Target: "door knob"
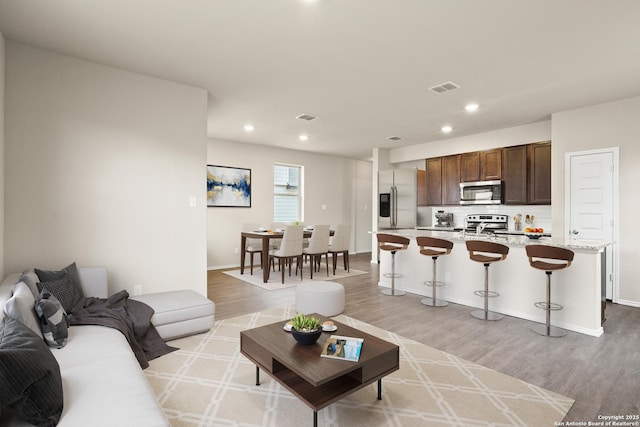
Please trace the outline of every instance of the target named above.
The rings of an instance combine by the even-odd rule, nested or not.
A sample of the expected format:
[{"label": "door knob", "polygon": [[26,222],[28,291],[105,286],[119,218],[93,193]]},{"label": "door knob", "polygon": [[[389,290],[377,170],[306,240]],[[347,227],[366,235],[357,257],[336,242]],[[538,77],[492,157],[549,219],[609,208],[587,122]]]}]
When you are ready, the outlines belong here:
[{"label": "door knob", "polygon": [[575,229],[571,231],[571,234],[577,235],[579,233],[577,229],[576,231]]}]

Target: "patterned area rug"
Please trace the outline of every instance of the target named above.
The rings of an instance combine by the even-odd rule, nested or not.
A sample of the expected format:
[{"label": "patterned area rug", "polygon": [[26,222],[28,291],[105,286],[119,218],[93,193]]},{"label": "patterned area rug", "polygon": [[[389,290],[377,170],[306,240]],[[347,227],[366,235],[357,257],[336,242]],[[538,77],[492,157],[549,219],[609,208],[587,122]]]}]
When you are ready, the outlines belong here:
[{"label": "patterned area rug", "polygon": [[[335,319],[401,346],[400,369],[383,379],[383,399],[378,401],[375,383],[318,412],[318,426],[551,426],[562,420],[573,404],[573,400],[375,327],[341,314]],[[313,411],[265,373],[261,373],[261,386],[255,386],[255,365],[239,353],[239,333],[243,330],[291,318],[295,313],[294,307],[289,306],[217,321],[213,329],[207,333],[171,341],[179,350],[152,361],[145,374],[172,426],[291,426],[312,425]]]},{"label": "patterned area rug", "polygon": [[[262,268],[254,269],[253,275],[249,274],[249,269],[245,268],[245,274],[240,274],[240,270],[233,270],[225,271],[224,273],[250,284],[260,287],[267,290],[275,290],[293,287],[311,280],[309,272],[309,266],[305,265],[303,276],[303,280],[300,280],[300,276],[295,276],[295,267],[292,271],[291,277],[285,271],[285,282],[282,284],[281,272],[277,271],[277,266],[275,272],[271,272],[268,282],[264,283],[262,279]],[[329,276],[326,275],[326,269],[322,268],[320,272],[314,272],[313,281],[322,281],[333,280],[365,274],[367,272],[352,269],[348,272],[340,268],[337,269],[335,275],[332,274],[332,268],[330,265],[329,270]]]}]

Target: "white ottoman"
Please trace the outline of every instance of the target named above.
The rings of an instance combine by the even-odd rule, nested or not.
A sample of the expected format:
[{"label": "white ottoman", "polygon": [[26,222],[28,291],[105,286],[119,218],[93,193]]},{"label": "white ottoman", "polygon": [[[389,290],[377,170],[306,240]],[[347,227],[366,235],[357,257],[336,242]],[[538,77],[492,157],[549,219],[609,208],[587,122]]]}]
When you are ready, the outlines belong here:
[{"label": "white ottoman", "polygon": [[196,292],[191,290],[179,290],[164,292],[138,295],[130,298],[143,302],[153,308],[154,312],[151,321],[162,338],[166,341],[189,335],[207,331],[214,325],[214,318],[215,306],[212,301]]},{"label": "white ottoman", "polygon": [[325,281],[314,281],[298,285],[296,289],[296,308],[297,312],[305,314],[316,313],[328,317],[340,314],[344,311],[345,301],[345,293],[343,285],[335,282]]}]

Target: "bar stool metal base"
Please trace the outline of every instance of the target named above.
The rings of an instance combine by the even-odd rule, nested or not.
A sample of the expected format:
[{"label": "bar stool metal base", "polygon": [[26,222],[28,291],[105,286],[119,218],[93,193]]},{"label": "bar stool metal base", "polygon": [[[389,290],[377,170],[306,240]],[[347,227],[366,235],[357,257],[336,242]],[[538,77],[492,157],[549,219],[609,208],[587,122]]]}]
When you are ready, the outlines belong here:
[{"label": "bar stool metal base", "polygon": [[551,311],[563,310],[563,306],[559,304],[551,302],[551,279],[552,271],[546,271],[547,282],[546,285],[546,301],[533,303],[535,307],[545,310],[546,319],[545,324],[540,324],[531,328],[532,331],[540,335],[548,337],[559,338],[566,336],[567,332],[563,329],[551,325],[550,318]]},{"label": "bar stool metal base", "polygon": [[397,289],[384,289],[380,292],[383,294],[389,296],[402,296],[406,294],[405,291]]},{"label": "bar stool metal base", "polygon": [[436,281],[434,286],[434,282],[430,280],[431,281],[427,281],[423,282],[424,285],[428,287],[434,287],[432,286],[441,287],[445,286],[445,283],[441,281]]},{"label": "bar stool metal base", "polygon": [[424,281],[423,284],[427,286],[432,288],[431,297],[427,297],[419,301],[424,305],[432,307],[444,307],[448,306],[448,302],[443,300],[437,299],[436,295],[436,291],[438,287],[446,286],[444,282],[436,280],[437,278],[437,256],[432,257],[433,263],[432,276],[432,280]]},{"label": "bar stool metal base", "polygon": [[448,302],[443,300],[438,299],[434,299],[430,297],[427,297],[419,301],[423,304],[427,306],[436,307],[443,307],[448,306]]},{"label": "bar stool metal base", "polygon": [[403,296],[407,293],[401,290],[395,288],[395,279],[404,277],[402,276],[404,275],[395,273],[395,255],[396,251],[391,251],[392,259],[392,272],[390,273],[383,274],[383,277],[391,278],[391,288],[387,289],[384,289],[380,292],[384,295],[389,296]]},{"label": "bar stool metal base", "polygon": [[563,329],[553,326],[548,326],[544,324],[540,324],[531,328],[532,331],[540,335],[548,337],[557,338],[563,337],[567,335],[567,331]]},{"label": "bar stool metal base", "polygon": [[472,316],[478,319],[482,320],[493,321],[497,321],[502,319],[503,317],[502,315],[494,312],[481,310],[477,310],[470,313],[471,315]]},{"label": "bar stool metal base", "polygon": [[502,315],[494,312],[489,311],[488,306],[489,298],[495,298],[501,295],[497,292],[489,291],[488,277],[488,273],[489,263],[484,264],[485,275],[484,286],[484,290],[480,290],[474,291],[474,294],[483,298],[484,308],[483,310],[476,310],[470,313],[473,317],[480,320],[491,321],[498,321],[504,318]]}]

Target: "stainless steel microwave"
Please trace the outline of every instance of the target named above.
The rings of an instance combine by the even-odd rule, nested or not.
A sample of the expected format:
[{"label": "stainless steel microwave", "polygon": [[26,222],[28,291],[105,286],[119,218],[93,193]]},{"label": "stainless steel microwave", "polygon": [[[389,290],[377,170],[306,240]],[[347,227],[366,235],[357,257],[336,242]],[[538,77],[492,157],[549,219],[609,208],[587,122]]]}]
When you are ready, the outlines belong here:
[{"label": "stainless steel microwave", "polygon": [[498,180],[493,180],[491,181],[484,181],[466,182],[460,183],[460,205],[479,205],[502,204],[502,181]]}]

